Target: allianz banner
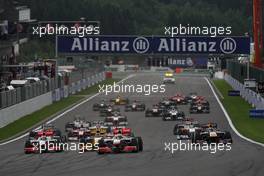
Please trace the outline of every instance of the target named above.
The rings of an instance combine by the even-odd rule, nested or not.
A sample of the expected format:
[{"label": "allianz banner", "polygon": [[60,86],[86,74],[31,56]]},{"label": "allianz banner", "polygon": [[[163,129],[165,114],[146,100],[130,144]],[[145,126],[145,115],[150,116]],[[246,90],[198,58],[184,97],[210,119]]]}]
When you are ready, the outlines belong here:
[{"label": "allianz banner", "polygon": [[178,57],[176,58],[170,57],[166,60],[168,60],[168,66],[173,69],[178,68],[185,68],[189,67],[194,68],[207,68],[208,58],[204,57]]},{"label": "allianz banner", "polygon": [[56,41],[56,51],[59,55],[60,53],[75,54],[250,54],[250,37],[165,37],[155,36],[151,37],[133,36],[91,36],[87,37],[65,36],[57,36]]}]

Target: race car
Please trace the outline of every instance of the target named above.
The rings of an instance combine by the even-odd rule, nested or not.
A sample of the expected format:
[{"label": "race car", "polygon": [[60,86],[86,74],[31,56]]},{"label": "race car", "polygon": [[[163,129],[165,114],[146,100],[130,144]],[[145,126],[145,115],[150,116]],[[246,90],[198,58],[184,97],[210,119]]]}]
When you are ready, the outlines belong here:
[{"label": "race car", "polygon": [[34,130],[29,132],[29,138],[32,139],[37,139],[44,136],[44,137],[48,136],[53,137],[55,136],[62,137],[61,131],[60,130],[55,128],[52,124],[44,124],[40,129]]},{"label": "race car", "polygon": [[129,104],[129,99],[127,98],[122,98],[119,96],[115,98],[110,100],[110,102],[114,103],[116,105],[125,105]]},{"label": "race car", "polygon": [[173,134],[176,135],[176,136],[178,140],[191,139],[191,134],[195,132],[201,131],[207,128],[217,128],[217,124],[215,123],[200,124],[196,121],[190,120],[192,121],[183,121],[182,123],[178,124],[176,124],[173,130]]},{"label": "race car", "polygon": [[104,121],[93,121],[90,128],[89,128],[91,136],[102,136],[100,137],[104,136],[112,130],[107,126],[106,126]]},{"label": "race car", "polygon": [[169,98],[170,101],[174,101],[177,105],[184,105],[188,104],[188,100],[185,96],[180,94],[177,94]]},{"label": "race car", "polygon": [[83,119],[79,118],[74,118],[76,119],[72,122],[67,122],[65,126],[65,131],[67,132],[81,128],[89,128],[90,126],[90,122],[87,121]]},{"label": "race car", "polygon": [[120,108],[117,108],[112,105],[110,105],[106,107],[101,109],[100,112],[100,116],[103,117],[112,116],[117,113],[118,114],[120,114]]},{"label": "race car", "polygon": [[163,84],[169,83],[173,83],[174,85],[175,81],[175,80],[173,72],[166,72],[164,75],[163,80]]},{"label": "race car", "polygon": [[179,111],[176,106],[172,106],[170,107],[163,112],[162,116],[162,120],[164,121],[168,121],[183,120],[185,117],[185,115],[183,111]]},{"label": "race car", "polygon": [[190,113],[210,113],[210,107],[208,102],[206,101],[198,101],[194,103],[191,103],[190,109]]},{"label": "race car", "polygon": [[122,134],[124,136],[133,136],[132,129],[124,126],[122,127],[123,126],[119,126],[117,127],[113,127],[112,129],[112,133],[115,135]]},{"label": "race car", "polygon": [[82,138],[84,138],[90,136],[91,134],[90,130],[87,128],[79,128],[75,129],[71,131],[68,132],[68,138],[67,136],[68,141],[78,141]]},{"label": "race car", "polygon": [[159,105],[153,105],[153,108],[151,109],[147,108],[145,112],[145,117],[161,117],[163,113],[164,109],[162,107],[161,109]]},{"label": "race car", "polygon": [[93,104],[93,111],[101,111],[99,110],[104,109],[110,105],[108,104],[107,104],[105,100],[103,100],[99,103],[97,103]]},{"label": "race car", "polygon": [[129,104],[125,106],[125,110],[126,112],[131,111],[145,111],[145,104],[138,101],[135,101],[131,104]]},{"label": "race car", "polygon": [[164,98],[163,99],[163,100],[158,103],[159,108],[161,109],[165,109],[171,106],[176,106],[177,105],[174,101]]},{"label": "race car", "polygon": [[143,151],[143,142],[141,137],[135,137],[119,135],[115,135],[112,137],[106,137],[99,140],[98,149],[97,151],[99,155],[100,154],[115,153],[113,154],[120,153],[126,153],[135,152],[139,152]]},{"label": "race car", "polygon": [[127,126],[128,124],[127,117],[125,116],[115,114],[114,116],[110,116],[105,118],[104,122],[104,126],[105,125],[109,127],[116,126]]},{"label": "race car", "polygon": [[189,103],[190,103],[198,99],[198,94],[195,92],[191,92],[186,98]]},{"label": "race car", "polygon": [[24,148],[24,152],[25,154],[38,153],[44,153],[59,152],[63,151],[63,147],[60,145],[65,142],[59,137],[53,137],[49,136],[47,137],[43,136],[36,139],[30,139],[26,140]]},{"label": "race car", "polygon": [[216,143],[221,143],[225,144],[234,142],[232,140],[231,133],[227,131],[222,131],[218,129],[214,128],[206,128],[205,130],[197,131],[195,131],[192,135],[192,143],[209,143],[207,144]]}]

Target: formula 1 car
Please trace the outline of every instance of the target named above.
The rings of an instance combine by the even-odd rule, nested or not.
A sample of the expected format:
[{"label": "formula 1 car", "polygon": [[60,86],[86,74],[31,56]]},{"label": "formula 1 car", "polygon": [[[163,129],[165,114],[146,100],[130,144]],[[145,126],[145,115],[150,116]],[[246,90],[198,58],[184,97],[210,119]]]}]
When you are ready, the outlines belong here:
[{"label": "formula 1 car", "polygon": [[29,133],[29,138],[33,140],[33,139],[37,139],[44,136],[45,137],[47,136],[52,137],[56,136],[58,137],[62,137],[61,131],[60,130],[55,128],[52,124],[44,124],[40,129],[31,131]]},{"label": "formula 1 car", "polygon": [[101,111],[99,110],[104,109],[108,107],[108,104],[106,104],[105,100],[103,100],[99,103],[97,103],[93,104],[93,111]]},{"label": "formula 1 car", "polygon": [[119,96],[115,98],[110,100],[110,102],[115,104],[116,105],[125,105],[129,104],[129,99],[127,98],[122,98]]},{"label": "formula 1 car", "polygon": [[113,127],[112,129],[112,133],[115,135],[122,134],[124,136],[133,136],[132,129],[131,128],[118,126],[119,127]]},{"label": "formula 1 car", "polygon": [[196,121],[184,121],[183,123],[177,124],[175,126],[173,130],[174,135],[176,135],[177,139],[180,140],[187,139],[191,139],[191,134],[196,131],[200,131],[205,129],[208,128],[217,128],[217,124],[215,123],[200,124]]},{"label": "formula 1 car", "polygon": [[127,118],[126,116],[118,115],[113,115],[115,116],[110,116],[105,118],[104,122],[104,126],[105,125],[109,127],[116,126],[127,126],[128,124]]},{"label": "formula 1 car", "polygon": [[196,101],[195,103],[191,103],[190,109],[190,113],[210,113],[210,107],[208,102],[206,101]]},{"label": "formula 1 car", "polygon": [[180,94],[177,94],[169,98],[170,101],[174,101],[177,105],[184,105],[188,104],[188,100],[185,96]]},{"label": "formula 1 car", "polygon": [[71,141],[78,141],[82,138],[84,138],[90,136],[91,134],[90,130],[86,128],[78,128],[76,129],[75,129],[71,131],[68,132],[68,140]]},{"label": "formula 1 car", "polygon": [[102,117],[113,116],[115,114],[120,114],[120,108],[116,108],[111,105],[107,106],[106,108],[102,108],[100,111],[100,116]]},{"label": "formula 1 car", "polygon": [[145,111],[145,104],[142,103],[138,101],[135,101],[131,104],[129,104],[125,106],[125,110],[126,112],[131,111]]},{"label": "formula 1 car", "polygon": [[91,123],[91,127],[89,128],[91,136],[102,136],[100,137],[104,136],[112,130],[107,126],[106,126],[104,121],[94,121]]},{"label": "formula 1 car", "polygon": [[163,80],[163,84],[170,83],[174,84],[175,82],[175,80],[173,72],[166,72],[164,75]]},{"label": "formula 1 car", "polygon": [[75,130],[81,128],[89,128],[90,126],[90,122],[87,121],[83,119],[77,118],[72,122],[70,122],[66,123],[65,127],[65,131],[67,132]]},{"label": "formula 1 car", "polygon": [[176,106],[172,106],[170,107],[163,112],[162,116],[162,120],[164,121],[168,121],[183,120],[185,117],[185,115],[183,111],[179,111]]},{"label": "formula 1 car", "polygon": [[61,147],[61,144],[65,142],[59,137],[50,137],[52,136],[46,137],[42,136],[37,139],[29,139],[25,142],[24,151],[25,154],[38,153],[44,153],[59,152],[63,151],[63,147]]},{"label": "formula 1 car", "polygon": [[158,104],[161,109],[165,109],[171,106],[176,106],[177,105],[174,101],[167,99],[163,98],[163,100],[158,103]]},{"label": "formula 1 car", "polygon": [[118,153],[124,153],[135,152],[139,152],[143,151],[143,142],[141,137],[134,137],[119,135],[115,135],[112,137],[106,137],[99,140],[98,148],[97,152],[99,153],[97,154]]},{"label": "formula 1 car", "polygon": [[153,105],[153,108],[151,109],[147,108],[145,112],[145,117],[161,117],[163,113],[164,109],[165,108],[160,108],[160,106],[158,105]]},{"label": "formula 1 car", "polygon": [[227,131],[221,131],[215,128],[206,128],[205,130],[201,130],[195,131],[192,135],[191,140],[192,138],[192,143],[209,143],[207,144],[214,143],[224,143],[222,144],[232,143],[232,140],[231,133]]},{"label": "formula 1 car", "polygon": [[199,95],[195,92],[191,92],[186,98],[189,103],[193,102],[193,101],[197,100],[198,96]]}]

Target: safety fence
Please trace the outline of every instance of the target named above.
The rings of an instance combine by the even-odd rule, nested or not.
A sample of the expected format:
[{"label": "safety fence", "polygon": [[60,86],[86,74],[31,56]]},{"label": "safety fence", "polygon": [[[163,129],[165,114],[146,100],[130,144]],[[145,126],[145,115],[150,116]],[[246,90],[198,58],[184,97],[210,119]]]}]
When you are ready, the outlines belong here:
[{"label": "safety fence", "polygon": [[69,85],[64,85],[63,87],[55,89],[52,94],[52,100],[54,101],[58,101],[62,99],[63,98],[67,98],[69,95],[74,94],[92,86],[104,80],[105,80],[105,72],[101,72],[91,76],[85,79],[80,80],[76,82],[72,83]]},{"label": "safety fence", "polygon": [[[251,78],[257,79],[255,80],[258,82],[263,82],[264,80],[264,70],[259,68],[254,67],[250,65],[248,70],[247,64],[245,63],[239,63],[238,61],[232,60],[227,60],[227,66],[228,74],[232,76],[234,78],[242,83],[243,83],[245,78],[246,80],[248,75],[250,79]],[[246,74],[249,73],[249,75]]]},{"label": "safety fence", "polygon": [[104,71],[99,73],[95,74],[88,77],[72,83],[69,85],[64,85],[63,79],[59,77],[41,81],[33,83],[16,88],[17,89],[1,92],[0,93],[0,109],[3,109],[17,104],[33,98],[49,92],[53,92],[54,97],[53,101],[57,101],[61,99],[61,97],[68,97],[68,95],[73,94],[94,84],[105,79]]},{"label": "safety fence", "polygon": [[229,83],[234,90],[236,90],[240,91],[241,98],[242,96],[248,103],[252,105],[257,109],[264,109],[264,98],[260,96],[260,95],[253,91],[247,88],[237,80],[235,79],[231,76],[227,74],[226,73],[224,79]]}]

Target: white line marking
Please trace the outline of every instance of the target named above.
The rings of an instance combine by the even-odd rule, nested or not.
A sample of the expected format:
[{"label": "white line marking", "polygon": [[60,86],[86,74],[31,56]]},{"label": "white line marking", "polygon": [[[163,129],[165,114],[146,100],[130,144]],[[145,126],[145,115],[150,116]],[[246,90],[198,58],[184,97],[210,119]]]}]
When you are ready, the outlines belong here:
[{"label": "white line marking", "polygon": [[[87,99],[86,99],[78,104],[77,104],[69,109],[58,115],[52,119],[45,123],[48,124],[60,118],[69,112],[80,106],[85,103],[91,100],[97,96],[103,93],[104,92],[99,92],[97,93],[96,94],[92,96]],[[5,142],[0,144],[0,146],[1,146],[14,142],[23,138],[29,135],[29,132],[26,133],[18,137]],[[133,75],[130,75],[116,83],[117,84],[118,84],[131,78],[135,76],[135,74],[131,74]],[[38,126],[38,127],[33,130],[37,130],[41,128],[41,126]]]},{"label": "white line marking", "polygon": [[204,78],[207,82],[216,99],[221,108],[224,113],[226,118],[227,118],[229,124],[233,131],[241,138],[245,140],[254,144],[256,144],[260,146],[264,147],[264,144],[259,142],[257,142],[253,140],[246,137],[239,133],[233,124],[231,119],[226,110],[219,99],[211,84],[209,80],[207,79],[209,78],[204,77]]}]

